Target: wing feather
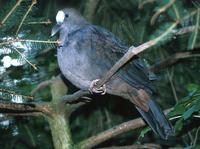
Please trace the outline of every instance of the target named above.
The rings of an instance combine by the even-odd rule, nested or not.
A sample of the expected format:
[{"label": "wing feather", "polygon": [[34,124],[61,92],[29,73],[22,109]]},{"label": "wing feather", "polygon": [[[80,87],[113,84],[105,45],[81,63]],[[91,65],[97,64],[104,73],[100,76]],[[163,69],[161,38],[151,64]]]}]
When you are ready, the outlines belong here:
[{"label": "wing feather", "polygon": [[[83,44],[87,45],[90,44],[90,48],[89,50],[87,49],[88,52],[92,52],[94,54],[87,54],[92,56],[89,58],[99,67],[102,69],[102,72],[107,72],[123,55],[127,52],[128,48],[122,41],[113,34],[105,29],[101,27],[93,25],[88,25],[80,30],[78,30],[82,32],[82,42],[80,42],[80,46],[84,46]],[[152,92],[154,89],[150,82],[149,73],[148,69],[145,66],[143,62],[138,56],[134,56],[131,60],[116,73],[115,76],[119,77],[132,86],[136,88],[145,88]]]}]

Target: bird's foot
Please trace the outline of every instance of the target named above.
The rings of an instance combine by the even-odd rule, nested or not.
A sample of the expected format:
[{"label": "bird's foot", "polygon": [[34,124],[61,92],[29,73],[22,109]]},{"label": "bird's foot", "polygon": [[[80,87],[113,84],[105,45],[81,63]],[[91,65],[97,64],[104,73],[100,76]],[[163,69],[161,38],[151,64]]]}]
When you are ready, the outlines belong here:
[{"label": "bird's foot", "polygon": [[106,87],[105,83],[102,87],[98,88],[97,87],[97,82],[100,80],[98,79],[94,80],[93,80],[90,85],[89,91],[92,93],[101,94],[102,95],[106,94]]}]

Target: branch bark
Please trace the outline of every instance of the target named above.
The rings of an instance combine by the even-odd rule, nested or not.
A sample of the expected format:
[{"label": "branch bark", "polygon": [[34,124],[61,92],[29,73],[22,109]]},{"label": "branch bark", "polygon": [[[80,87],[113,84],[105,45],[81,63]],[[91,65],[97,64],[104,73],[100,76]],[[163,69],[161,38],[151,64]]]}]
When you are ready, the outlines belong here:
[{"label": "branch bark", "polygon": [[146,149],[161,149],[162,147],[158,144],[148,143],[146,144],[136,144],[128,146],[115,146],[111,147],[99,148],[100,149],[143,149],[141,148]]},{"label": "branch bark", "polygon": [[89,95],[91,93],[88,91],[80,90],[70,95],[66,95],[62,97],[62,102],[65,103],[73,103],[80,102],[80,98],[86,95]]},{"label": "branch bark", "polygon": [[[107,140],[123,133],[127,132],[131,130],[136,130],[134,129],[140,128],[146,125],[146,124],[142,118],[136,118],[138,119],[131,120],[118,125],[111,128],[94,136],[91,137],[81,142],[77,145],[79,149],[80,148],[83,149],[87,149],[95,146]],[[166,109],[164,112],[165,114],[169,113],[172,109],[171,107],[170,109]]]},{"label": "branch bark", "polygon": [[51,109],[48,103],[15,103],[2,101],[2,98],[0,101],[0,113],[3,113],[9,115],[13,115],[18,116],[16,115],[26,116],[35,115],[36,113],[39,114],[39,113],[41,114],[50,115],[51,113]]},{"label": "branch bark", "polygon": [[114,137],[118,135],[129,131],[132,130],[142,127],[146,125],[142,118],[138,118],[127,122],[125,122],[121,124],[107,130],[101,133],[96,135],[97,136],[93,136],[79,143],[78,146],[79,147],[82,149],[87,149],[92,147],[109,139]]}]

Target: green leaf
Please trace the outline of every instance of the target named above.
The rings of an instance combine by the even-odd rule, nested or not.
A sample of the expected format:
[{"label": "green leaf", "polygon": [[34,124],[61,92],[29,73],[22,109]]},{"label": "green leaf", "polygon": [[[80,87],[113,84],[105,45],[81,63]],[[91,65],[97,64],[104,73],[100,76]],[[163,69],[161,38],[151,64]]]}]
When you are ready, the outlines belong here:
[{"label": "green leaf", "polygon": [[189,109],[185,112],[183,114],[183,119],[185,120],[192,116],[193,113],[199,111],[200,109],[200,98],[196,98],[195,101],[192,102]]},{"label": "green leaf", "polygon": [[187,91],[190,92],[196,92],[199,88],[200,87],[196,84],[191,84],[187,85]]},{"label": "green leaf", "polygon": [[200,145],[197,145],[191,148],[192,149],[200,149]]},{"label": "green leaf", "polygon": [[183,113],[183,119],[185,120],[189,118],[190,116],[191,118],[191,115],[196,111],[195,108],[196,110],[195,105],[192,106],[192,107],[187,110],[187,111]]},{"label": "green leaf", "polygon": [[145,134],[149,132],[151,130],[150,127],[145,127],[147,128],[144,128],[141,132],[139,136],[139,138],[144,138]]},{"label": "green leaf", "polygon": [[183,125],[183,121],[184,120],[180,119],[176,122],[175,127],[175,129],[176,131],[180,131],[182,129]]}]

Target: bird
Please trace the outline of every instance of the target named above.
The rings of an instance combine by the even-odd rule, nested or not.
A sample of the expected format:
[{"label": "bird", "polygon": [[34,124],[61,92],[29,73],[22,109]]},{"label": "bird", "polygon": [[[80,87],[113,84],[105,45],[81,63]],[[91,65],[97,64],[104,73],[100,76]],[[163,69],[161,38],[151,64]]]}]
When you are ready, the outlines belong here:
[{"label": "bird", "polygon": [[[72,8],[65,8],[57,12],[56,19],[56,25],[52,29],[51,36],[53,36],[59,32],[59,45],[57,49],[57,58],[59,67],[64,77],[81,90],[88,90],[97,81],[105,75],[116,62],[128,51],[129,47],[121,40],[105,28],[92,24],[88,21],[76,10]],[[135,56],[114,74],[105,85],[102,92],[106,92],[107,94],[119,96],[133,103],[146,122],[151,128],[155,134],[159,135],[163,139],[167,139],[169,137],[174,135],[174,129],[172,125],[165,116],[158,104],[154,100],[156,91],[152,84],[152,80],[156,80],[156,76],[148,70],[143,61],[139,56]]]}]

